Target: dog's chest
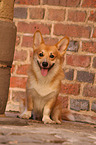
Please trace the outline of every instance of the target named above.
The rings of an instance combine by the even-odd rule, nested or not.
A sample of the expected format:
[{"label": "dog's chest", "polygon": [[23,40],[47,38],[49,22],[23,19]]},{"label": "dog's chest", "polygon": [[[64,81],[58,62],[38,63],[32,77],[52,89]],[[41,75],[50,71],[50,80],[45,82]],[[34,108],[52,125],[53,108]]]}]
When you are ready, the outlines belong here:
[{"label": "dog's chest", "polygon": [[29,93],[28,96],[29,94],[32,98],[33,102],[33,109],[36,116],[37,113],[37,117],[39,113],[40,115],[41,117],[42,115],[42,111],[44,108],[45,104],[47,104],[49,100],[58,95],[58,91],[56,83],[52,85],[50,83],[46,82],[43,81],[45,80],[39,81],[37,82],[32,76],[32,78],[28,78],[27,87],[27,89]]},{"label": "dog's chest", "polygon": [[31,81],[30,83],[31,85],[30,84],[30,89],[34,89],[38,94],[40,97],[43,97],[53,92],[57,92],[57,91],[54,85],[46,84],[48,83],[42,83],[44,82],[39,83]]},{"label": "dog's chest", "polygon": [[[44,106],[46,105],[50,99],[51,99],[56,96],[56,93],[55,92],[52,92],[44,96],[42,96],[39,94],[39,92],[36,91],[35,89],[33,89],[31,90],[32,100],[33,100],[33,111],[35,113],[35,116],[38,116],[39,117],[39,116],[42,116],[42,112],[43,112]],[[38,116],[38,115],[40,115]]]}]

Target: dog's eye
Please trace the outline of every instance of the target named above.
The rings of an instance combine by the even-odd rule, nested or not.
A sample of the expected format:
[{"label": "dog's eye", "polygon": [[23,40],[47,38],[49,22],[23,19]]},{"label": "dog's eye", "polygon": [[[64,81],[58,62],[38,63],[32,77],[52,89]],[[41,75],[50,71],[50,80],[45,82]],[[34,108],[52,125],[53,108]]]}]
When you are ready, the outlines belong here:
[{"label": "dog's eye", "polygon": [[38,56],[43,57],[44,56],[43,53],[44,52],[38,54],[40,55]]},{"label": "dog's eye", "polygon": [[50,58],[54,58],[54,55],[52,54],[50,54]]}]

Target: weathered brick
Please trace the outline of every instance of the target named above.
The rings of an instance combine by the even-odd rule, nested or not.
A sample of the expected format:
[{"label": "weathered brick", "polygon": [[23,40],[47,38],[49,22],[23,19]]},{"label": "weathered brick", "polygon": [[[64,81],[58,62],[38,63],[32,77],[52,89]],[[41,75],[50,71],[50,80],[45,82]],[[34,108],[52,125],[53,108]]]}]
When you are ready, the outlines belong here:
[{"label": "weathered brick", "polygon": [[68,19],[69,21],[78,22],[84,22],[86,18],[86,12],[84,11],[70,10],[68,12]]},{"label": "weathered brick", "polygon": [[90,37],[91,28],[88,26],[84,26],[72,25],[66,24],[68,25],[64,24],[62,24],[58,23],[60,24],[55,24],[54,29],[54,34],[58,36],[61,35],[63,35],[71,37],[80,37],[83,38],[81,37],[88,38]]},{"label": "weathered brick", "polygon": [[23,36],[22,42],[21,46],[24,47],[32,47],[33,45],[33,37],[29,36]]},{"label": "weathered brick", "polygon": [[59,21],[64,21],[65,15],[65,10],[59,9],[48,9],[48,19],[54,21],[52,20]]},{"label": "weathered brick", "polygon": [[95,112],[96,114],[96,101],[93,101],[92,103],[91,110]]},{"label": "weathered brick", "polygon": [[76,99],[70,99],[70,109],[77,111],[83,110],[83,111],[87,110],[85,111],[89,111],[89,101],[88,100]]},{"label": "weathered brick", "polygon": [[79,48],[79,42],[77,41],[71,40],[69,43],[67,50],[68,51],[77,52]]},{"label": "weathered brick", "polygon": [[82,42],[82,51],[84,51],[92,53],[96,53],[96,42],[90,41],[88,42]]},{"label": "weathered brick", "polygon": [[94,85],[93,85],[88,84],[84,86],[83,92],[83,96],[88,97],[92,97],[96,98],[96,86]]},{"label": "weathered brick", "polygon": [[[80,4],[81,0],[68,0],[66,1],[67,5],[68,6],[72,7],[76,7],[80,6]],[[61,0],[61,1],[62,1],[63,0]]]},{"label": "weathered brick", "polygon": [[93,36],[91,37],[96,38],[96,27],[95,27],[93,32]]},{"label": "weathered brick", "polygon": [[26,50],[19,50],[21,51],[15,50],[14,56],[14,60],[19,61],[25,61],[27,58],[27,54]]},{"label": "weathered brick", "polygon": [[40,4],[40,0],[15,0],[15,3],[18,4],[31,5],[36,5]]},{"label": "weathered brick", "polygon": [[52,5],[57,5],[58,7],[59,3],[59,0],[43,0],[43,4]]},{"label": "weathered brick", "polygon": [[94,77],[95,75],[96,74],[83,71],[77,71],[77,81],[84,82],[93,83],[94,81]]},{"label": "weathered brick", "polygon": [[67,1],[65,0],[59,0],[59,5],[62,6],[67,6]]},{"label": "weathered brick", "polygon": [[29,11],[30,16],[28,17],[31,19],[43,19],[45,14],[45,9],[41,8],[30,8]]},{"label": "weathered brick", "polygon": [[45,44],[50,45],[55,45],[58,41],[58,39],[57,38],[53,38],[49,37],[51,38],[47,37],[45,38],[44,39]]},{"label": "weathered brick", "polygon": [[96,10],[94,13],[92,10],[88,19],[90,21],[96,22]]},{"label": "weathered brick", "polygon": [[23,77],[11,77],[10,80],[10,87],[15,88],[24,88],[25,89],[26,88],[26,84],[27,78]]},{"label": "weathered brick", "polygon": [[61,84],[61,93],[67,94],[78,95],[80,92],[80,84]]},{"label": "weathered brick", "polygon": [[14,18],[26,19],[27,17],[27,8],[15,8],[14,11]]},{"label": "weathered brick", "polygon": [[93,58],[93,63],[92,65],[95,69],[96,67],[96,57]]},{"label": "weathered brick", "polygon": [[[21,46],[24,47],[32,47],[33,45],[33,37],[29,36],[23,36],[22,42]],[[47,38],[43,38],[45,43],[45,44],[50,45],[55,45],[59,40],[57,38],[45,37]]]},{"label": "weathered brick", "polygon": [[18,34],[16,37],[16,41],[15,46],[18,46],[20,44],[21,38]]},{"label": "weathered brick", "polygon": [[67,1],[65,0],[43,0],[43,4],[51,5],[62,6],[76,7],[80,5],[80,1],[82,0],[70,0],[72,1],[68,0]]},{"label": "weathered brick", "polygon": [[26,65],[22,65],[18,66],[16,73],[22,75],[27,75],[27,73],[29,66],[28,64],[24,64]]},{"label": "weathered brick", "polygon": [[89,7],[96,8],[96,0],[83,0],[82,7]]},{"label": "weathered brick", "polygon": [[80,67],[85,67],[85,68],[90,66],[90,59],[91,61],[90,56],[78,55],[67,55],[66,58],[66,64],[68,65]]},{"label": "weathered brick", "polygon": [[12,73],[14,73],[15,69],[15,65],[12,65],[11,72]]},{"label": "weathered brick", "polygon": [[26,96],[26,92],[20,91],[12,91],[12,101],[16,103],[16,102],[20,102],[20,98],[25,98]]},{"label": "weathered brick", "polygon": [[18,32],[30,33],[34,33],[35,31],[39,29],[40,30],[42,34],[50,34],[51,25],[49,24],[43,24],[33,23],[19,22],[18,21],[18,25],[17,28]]},{"label": "weathered brick", "polygon": [[69,80],[73,80],[74,74],[74,70],[72,69],[66,69],[64,70],[65,78],[65,79]]},{"label": "weathered brick", "polygon": [[59,96],[58,98],[62,103],[62,108],[67,108],[68,106],[68,97],[67,96],[65,97]]}]

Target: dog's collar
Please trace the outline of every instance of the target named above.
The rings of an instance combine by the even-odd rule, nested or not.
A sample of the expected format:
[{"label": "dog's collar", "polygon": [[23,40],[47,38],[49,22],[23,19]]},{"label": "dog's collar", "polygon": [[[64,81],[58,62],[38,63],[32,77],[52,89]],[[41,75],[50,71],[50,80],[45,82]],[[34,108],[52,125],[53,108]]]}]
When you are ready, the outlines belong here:
[{"label": "dog's collar", "polygon": [[[48,68],[42,68],[44,69],[48,69],[48,71],[53,67],[55,63],[54,63]],[[41,69],[41,67],[39,61],[37,59],[37,63],[40,69]]]}]

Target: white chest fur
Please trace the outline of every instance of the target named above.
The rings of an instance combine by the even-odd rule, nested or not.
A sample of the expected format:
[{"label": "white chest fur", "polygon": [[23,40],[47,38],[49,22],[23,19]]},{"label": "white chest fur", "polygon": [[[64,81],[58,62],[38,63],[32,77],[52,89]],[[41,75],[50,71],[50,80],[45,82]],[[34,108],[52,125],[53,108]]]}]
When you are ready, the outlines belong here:
[{"label": "white chest fur", "polygon": [[51,85],[48,83],[43,82],[43,80],[40,82],[32,81],[30,82],[31,86],[30,84],[30,89],[35,89],[36,91],[36,93],[37,91],[39,95],[43,97],[53,92],[58,91],[56,90],[54,85]]},{"label": "white chest fur", "polygon": [[30,93],[28,94],[27,95],[31,94],[29,95],[31,96],[34,103],[33,102],[33,106],[34,110],[33,108],[35,115],[36,115],[40,114],[38,115],[42,116],[42,111],[46,103],[51,99],[57,96],[58,94],[57,88],[56,90],[54,86],[55,85],[51,85],[51,87],[49,84],[45,84],[44,81],[40,83],[39,82],[37,83],[33,78],[33,82],[31,79],[30,82],[30,86],[27,86],[27,93]]}]

